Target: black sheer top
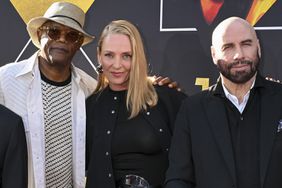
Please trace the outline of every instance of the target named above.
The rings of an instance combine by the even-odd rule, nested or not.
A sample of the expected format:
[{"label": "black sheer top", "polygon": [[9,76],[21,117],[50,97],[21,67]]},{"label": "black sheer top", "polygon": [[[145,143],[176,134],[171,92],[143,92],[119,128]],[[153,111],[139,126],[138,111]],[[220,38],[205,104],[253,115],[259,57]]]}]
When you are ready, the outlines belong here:
[{"label": "black sheer top", "polygon": [[126,91],[110,91],[116,93],[121,100],[119,101],[118,114],[115,129],[113,134],[112,145],[112,160],[114,176],[116,181],[118,181],[124,176],[129,174],[133,174],[138,175],[143,177],[152,185],[160,185],[164,182],[164,177],[160,175],[165,173],[167,166],[167,161],[166,154],[162,150],[160,142],[153,128],[142,116],[142,113],[132,119],[128,119],[130,114],[126,107]]}]

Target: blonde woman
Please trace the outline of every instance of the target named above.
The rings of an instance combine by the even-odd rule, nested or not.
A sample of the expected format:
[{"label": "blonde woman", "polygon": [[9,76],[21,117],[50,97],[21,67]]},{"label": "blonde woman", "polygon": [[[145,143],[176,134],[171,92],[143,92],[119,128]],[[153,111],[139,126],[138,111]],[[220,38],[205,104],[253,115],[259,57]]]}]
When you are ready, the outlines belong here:
[{"label": "blonde woman", "polygon": [[133,187],[138,184],[142,187],[163,187],[165,172],[168,166],[168,154],[175,117],[181,102],[185,98],[184,94],[168,87],[153,86],[151,81],[148,77],[147,62],[144,50],[142,39],[139,32],[135,26],[129,22],[124,20],[117,20],[110,23],[105,27],[98,42],[97,53],[99,64],[100,64],[99,71],[98,85],[93,95],[88,98],[86,103],[87,107],[87,183],[86,187],[101,187],[112,188]]}]

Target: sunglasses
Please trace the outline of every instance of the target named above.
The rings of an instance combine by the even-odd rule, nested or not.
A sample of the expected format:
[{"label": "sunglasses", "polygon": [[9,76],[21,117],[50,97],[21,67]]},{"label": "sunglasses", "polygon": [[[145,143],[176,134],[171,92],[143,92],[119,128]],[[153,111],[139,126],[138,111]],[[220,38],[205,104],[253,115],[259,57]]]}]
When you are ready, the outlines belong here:
[{"label": "sunglasses", "polygon": [[44,31],[45,31],[49,38],[53,40],[58,41],[63,33],[64,33],[64,36],[67,43],[77,43],[84,39],[82,38],[84,37],[82,33],[72,30],[65,32],[64,32],[60,29],[56,27],[43,26],[39,28],[39,30]]}]

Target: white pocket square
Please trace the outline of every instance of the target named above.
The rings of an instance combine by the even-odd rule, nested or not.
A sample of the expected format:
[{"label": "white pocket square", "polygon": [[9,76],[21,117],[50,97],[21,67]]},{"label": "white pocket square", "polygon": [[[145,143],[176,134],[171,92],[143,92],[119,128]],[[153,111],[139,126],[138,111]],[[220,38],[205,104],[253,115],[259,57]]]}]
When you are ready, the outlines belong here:
[{"label": "white pocket square", "polygon": [[277,128],[277,132],[282,132],[282,119],[278,121],[280,122],[279,123]]}]

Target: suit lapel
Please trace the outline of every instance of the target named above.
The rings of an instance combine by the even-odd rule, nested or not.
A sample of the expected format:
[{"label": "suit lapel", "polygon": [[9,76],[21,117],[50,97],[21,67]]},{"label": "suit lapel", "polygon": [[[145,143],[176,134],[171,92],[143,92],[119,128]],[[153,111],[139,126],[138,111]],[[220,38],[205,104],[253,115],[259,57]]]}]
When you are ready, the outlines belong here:
[{"label": "suit lapel", "polygon": [[261,95],[261,110],[260,139],[260,175],[261,187],[263,187],[266,174],[267,170],[275,137],[277,130],[278,123],[280,118],[281,108],[281,104],[277,102],[277,101],[281,100],[281,96],[275,95],[274,91],[274,88],[268,88],[267,86],[262,90]]},{"label": "suit lapel", "polygon": [[231,137],[228,125],[228,121],[226,117],[226,113],[224,104],[220,98],[214,96],[210,96],[205,100],[203,106],[204,104],[207,114],[208,120],[213,132],[216,141],[220,151],[227,166],[232,178],[235,184],[236,181],[235,170],[234,154],[233,153],[231,141]]}]

